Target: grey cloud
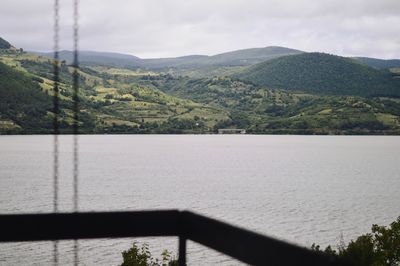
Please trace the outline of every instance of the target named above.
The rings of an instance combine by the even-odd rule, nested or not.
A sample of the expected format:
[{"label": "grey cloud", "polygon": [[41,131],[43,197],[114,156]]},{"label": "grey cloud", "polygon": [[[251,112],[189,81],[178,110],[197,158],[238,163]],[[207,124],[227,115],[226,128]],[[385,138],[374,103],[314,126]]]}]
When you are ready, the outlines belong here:
[{"label": "grey cloud", "polygon": [[[349,56],[370,56],[386,58],[400,58],[400,11],[400,1],[395,0],[239,0],[114,0],[80,0],[80,48],[86,50],[111,51],[129,53],[142,57],[160,57],[193,54],[214,54],[236,49],[274,45],[280,45],[307,51],[320,51]],[[33,1],[15,0],[2,0],[0,12],[0,35],[20,47],[33,50],[52,50],[52,0],[37,0]],[[63,49],[72,49],[72,0],[61,0],[61,45]]]}]

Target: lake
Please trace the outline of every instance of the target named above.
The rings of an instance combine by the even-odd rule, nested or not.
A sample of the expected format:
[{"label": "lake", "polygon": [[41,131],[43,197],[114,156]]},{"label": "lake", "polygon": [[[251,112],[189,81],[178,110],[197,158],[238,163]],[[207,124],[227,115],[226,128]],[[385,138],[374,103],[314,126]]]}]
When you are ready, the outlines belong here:
[{"label": "lake", "polygon": [[[278,136],[234,135],[79,135],[79,210],[84,211],[94,211],[160,209],[187,209],[203,214],[271,236],[308,247],[314,242],[324,246],[328,244],[337,245],[342,237],[346,241],[370,230],[372,223],[385,225],[395,220],[400,213],[400,136]],[[0,136],[0,213],[11,213],[52,212],[53,191],[52,184],[53,136]],[[79,258],[82,265],[117,265],[122,262],[121,252],[129,247],[133,239],[80,240]],[[52,260],[52,242],[0,244],[0,265],[37,265],[50,264]],[[60,211],[72,211],[72,136],[60,136],[60,174],[59,201]],[[196,244],[188,243],[188,261],[190,265],[239,265],[236,261]],[[147,242],[156,256],[165,248],[176,252],[177,238],[140,238],[139,243]],[[71,263],[73,258],[71,241],[64,241],[60,244],[60,265]]]}]

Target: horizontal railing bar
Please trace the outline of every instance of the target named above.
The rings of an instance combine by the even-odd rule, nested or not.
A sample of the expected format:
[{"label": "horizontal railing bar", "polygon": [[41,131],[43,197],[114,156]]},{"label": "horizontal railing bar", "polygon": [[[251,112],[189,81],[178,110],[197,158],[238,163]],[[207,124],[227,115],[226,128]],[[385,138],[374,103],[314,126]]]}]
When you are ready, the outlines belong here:
[{"label": "horizontal railing bar", "polygon": [[193,241],[252,265],[300,265],[315,266],[324,265],[328,266],[339,265],[347,265],[333,257],[318,253],[312,251],[301,247],[258,234],[248,230],[237,227],[206,217],[186,211],[182,213],[185,229],[185,233],[187,238]]},{"label": "horizontal railing bar", "polygon": [[[200,215],[187,211],[169,210],[167,211],[143,211],[109,212],[67,213],[35,214],[6,214],[0,215],[0,242],[40,241],[49,240],[138,237],[155,236],[176,236],[180,238],[180,252],[184,253],[185,247],[184,239],[191,240],[225,254],[246,263],[253,265],[305,265],[309,266],[324,265],[330,266],[347,264],[332,257],[274,239]],[[180,259],[184,261],[184,254],[180,254]]]},{"label": "horizontal railing bar", "polygon": [[179,222],[180,212],[175,210],[169,211],[151,211],[129,212],[99,212],[77,213],[32,214],[0,215],[0,242],[32,241],[53,240],[80,239],[103,238],[138,237],[147,236],[175,236],[179,235]]}]

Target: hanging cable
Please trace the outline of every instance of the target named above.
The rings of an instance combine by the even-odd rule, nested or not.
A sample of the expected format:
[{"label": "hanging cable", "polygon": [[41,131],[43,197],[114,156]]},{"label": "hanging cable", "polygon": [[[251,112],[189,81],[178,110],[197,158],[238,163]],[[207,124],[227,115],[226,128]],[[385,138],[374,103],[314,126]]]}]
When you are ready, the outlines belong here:
[{"label": "hanging cable", "polygon": [[[53,132],[54,136],[53,149],[53,212],[58,213],[58,199],[59,165],[58,167],[59,159],[59,149],[58,151],[59,144],[58,140],[59,130],[59,0],[54,0],[54,44],[53,51],[54,49],[53,70],[53,112],[54,116],[53,121]],[[55,266],[58,265],[58,241],[53,241],[53,262]]]},{"label": "hanging cable", "polygon": [[[79,172],[78,163],[78,140],[79,116],[78,118],[79,110],[79,72],[78,49],[78,41],[79,37],[78,33],[79,27],[78,20],[79,16],[78,11],[78,0],[74,0],[73,7],[73,17],[74,21],[73,28],[73,50],[74,48],[73,55],[73,115],[74,113],[73,122],[73,211],[78,213],[78,176]],[[74,243],[74,265],[78,265],[78,242],[75,238]]]}]

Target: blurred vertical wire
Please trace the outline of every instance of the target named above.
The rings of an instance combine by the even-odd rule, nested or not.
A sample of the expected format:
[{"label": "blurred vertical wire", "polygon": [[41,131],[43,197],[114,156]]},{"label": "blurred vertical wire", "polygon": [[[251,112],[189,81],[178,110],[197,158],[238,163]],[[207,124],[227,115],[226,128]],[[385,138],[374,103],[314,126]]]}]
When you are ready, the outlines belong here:
[{"label": "blurred vertical wire", "polygon": [[[78,8],[78,0],[73,0],[73,18],[74,22],[73,27],[73,47],[74,51],[73,62],[73,112],[74,116],[73,123],[73,211],[78,213],[78,176],[79,172],[78,163],[78,140],[79,116],[78,118],[79,110],[79,67],[78,54],[79,26],[78,21],[79,17]],[[74,239],[74,265],[78,265],[78,240]]]},{"label": "blurred vertical wire", "polygon": [[[53,133],[54,135],[53,152],[53,212],[58,213],[58,195],[59,169],[58,165],[59,161],[59,151],[58,149],[59,145],[58,141],[59,127],[59,0],[54,0],[54,44],[53,77],[54,82],[53,85],[53,112],[54,116],[53,121]],[[53,241],[53,261],[54,265],[58,265],[58,241]]]},{"label": "blurred vertical wire", "polygon": [[79,112],[79,73],[78,50],[78,37],[79,39],[78,32],[78,0],[74,0],[74,28],[73,32],[74,36],[74,50],[73,73],[73,112],[74,116],[73,123],[74,145],[74,155],[73,159],[74,163],[73,167],[74,181],[73,209],[76,213],[78,210],[78,150],[78,140],[79,116],[78,118]]},{"label": "blurred vertical wire", "polygon": [[[53,86],[53,111],[54,115],[53,124],[53,132],[54,136],[53,149],[53,212],[58,213],[58,194],[59,172],[59,142],[58,137],[59,133],[59,113],[60,115],[59,98],[60,70],[59,49],[59,12],[60,4],[59,0],[54,0],[54,42],[53,77],[54,81]],[[79,124],[78,120],[79,108],[79,72],[78,49],[78,31],[79,27],[78,22],[78,0],[73,0],[73,18],[74,22],[73,27],[73,71],[72,75],[73,77],[73,139],[73,212],[78,212],[78,175],[79,171],[78,164],[78,130]],[[53,241],[53,264],[58,266],[58,241]],[[74,239],[74,265],[78,265],[78,241]]]}]

